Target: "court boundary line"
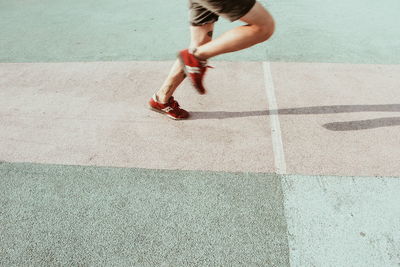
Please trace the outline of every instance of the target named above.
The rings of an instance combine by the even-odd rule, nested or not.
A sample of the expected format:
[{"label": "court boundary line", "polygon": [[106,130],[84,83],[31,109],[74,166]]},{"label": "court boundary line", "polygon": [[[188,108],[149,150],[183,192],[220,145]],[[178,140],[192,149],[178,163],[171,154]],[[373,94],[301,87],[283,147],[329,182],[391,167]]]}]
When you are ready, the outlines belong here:
[{"label": "court boundary line", "polygon": [[287,174],[286,162],[284,153],[282,137],[278,113],[278,108],[277,101],[275,95],[275,89],[273,81],[271,68],[270,63],[266,61],[262,63],[263,67],[264,80],[264,84],[267,95],[270,119],[271,131],[275,168],[277,174]]}]

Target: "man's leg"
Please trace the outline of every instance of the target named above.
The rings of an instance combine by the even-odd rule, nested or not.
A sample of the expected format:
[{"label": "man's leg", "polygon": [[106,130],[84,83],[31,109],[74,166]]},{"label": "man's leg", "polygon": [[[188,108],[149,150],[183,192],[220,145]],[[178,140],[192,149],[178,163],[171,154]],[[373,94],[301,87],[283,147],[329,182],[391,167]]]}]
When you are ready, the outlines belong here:
[{"label": "man's leg", "polygon": [[240,18],[240,20],[248,24],[237,27],[225,33],[219,37],[205,44],[199,46],[193,54],[198,58],[203,60],[225,53],[232,52],[244,49],[261,42],[265,41],[270,38],[274,31],[275,26],[273,18],[269,13],[260,3],[256,2],[252,9],[247,14]]},{"label": "man's leg", "polygon": [[[168,76],[162,85],[160,89],[156,92],[157,100],[161,103],[166,103],[173,94],[176,89],[181,83],[185,79],[185,75],[182,64],[179,60],[176,60]],[[210,23],[199,26],[190,26],[191,35],[191,39],[190,48],[194,49],[195,48],[207,43],[211,41],[214,27],[214,23]]]}]

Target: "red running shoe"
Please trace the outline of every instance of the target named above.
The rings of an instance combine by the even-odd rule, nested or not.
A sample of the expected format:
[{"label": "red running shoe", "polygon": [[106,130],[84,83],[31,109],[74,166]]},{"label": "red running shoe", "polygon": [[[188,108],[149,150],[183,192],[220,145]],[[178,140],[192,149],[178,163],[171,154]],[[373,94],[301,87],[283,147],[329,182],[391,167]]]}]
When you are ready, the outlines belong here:
[{"label": "red running shoe", "polygon": [[189,113],[185,110],[180,108],[180,107],[177,101],[176,102],[172,96],[166,104],[162,104],[158,102],[157,101],[156,95],[153,95],[149,102],[149,105],[152,110],[166,115],[171,118],[175,120],[179,120],[188,118],[189,117]]},{"label": "red running shoe", "polygon": [[190,79],[192,84],[195,88],[200,94],[204,94],[207,92],[206,91],[203,85],[203,79],[207,68],[212,68],[211,66],[207,66],[207,61],[203,61],[199,60],[191,53],[190,53],[188,49],[184,49],[186,50],[183,50],[178,53],[178,57],[180,60],[183,66],[185,73],[189,78]]}]

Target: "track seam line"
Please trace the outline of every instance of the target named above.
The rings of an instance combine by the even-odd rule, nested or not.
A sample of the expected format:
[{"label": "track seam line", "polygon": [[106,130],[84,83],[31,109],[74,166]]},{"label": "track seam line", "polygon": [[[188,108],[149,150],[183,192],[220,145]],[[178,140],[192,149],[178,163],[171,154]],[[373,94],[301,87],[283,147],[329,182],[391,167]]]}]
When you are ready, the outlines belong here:
[{"label": "track seam line", "polygon": [[269,111],[271,128],[271,133],[273,149],[275,166],[276,172],[278,174],[287,174],[286,168],[286,164],[281,133],[280,123],[278,113],[278,107],[275,95],[275,89],[272,77],[271,67],[269,62],[263,62],[264,82],[268,100]]}]

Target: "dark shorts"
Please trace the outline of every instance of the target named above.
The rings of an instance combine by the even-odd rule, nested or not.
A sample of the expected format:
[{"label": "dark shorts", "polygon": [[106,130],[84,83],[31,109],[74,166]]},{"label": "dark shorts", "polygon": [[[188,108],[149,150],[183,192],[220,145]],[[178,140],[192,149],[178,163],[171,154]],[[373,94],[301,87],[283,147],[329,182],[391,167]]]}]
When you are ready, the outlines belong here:
[{"label": "dark shorts", "polygon": [[238,20],[249,12],[256,2],[256,0],[189,0],[189,12],[190,22],[192,26],[198,26],[210,23],[216,22],[220,16],[232,21]]}]

